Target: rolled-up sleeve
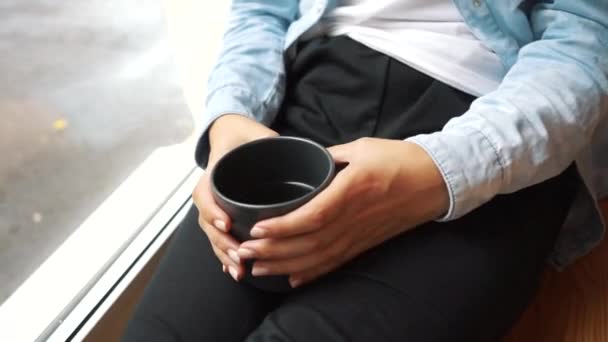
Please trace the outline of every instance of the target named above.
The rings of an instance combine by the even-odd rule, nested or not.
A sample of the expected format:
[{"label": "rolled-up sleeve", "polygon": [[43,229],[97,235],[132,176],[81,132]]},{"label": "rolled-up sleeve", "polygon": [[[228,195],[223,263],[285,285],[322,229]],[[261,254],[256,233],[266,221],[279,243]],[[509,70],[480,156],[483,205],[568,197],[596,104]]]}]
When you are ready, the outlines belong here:
[{"label": "rolled-up sleeve", "polygon": [[450,199],[450,211],[440,220],[451,220],[462,216],[478,207],[498,194],[513,192],[540,182],[557,175],[573,162],[581,150],[589,144],[596,128],[608,108],[608,6],[602,1],[555,1],[539,4],[532,10],[531,21],[537,40],[521,48],[516,62],[506,75],[498,89],[477,99],[466,113],[448,122],[442,131],[406,139],[423,147],[434,160],[440,170],[448,188]]},{"label": "rolled-up sleeve", "polygon": [[233,0],[227,26],[218,60],[211,72],[208,83],[208,92],[203,113],[202,128],[196,151],[196,161],[202,167],[206,167],[208,161],[209,147],[208,128],[216,119],[225,114],[237,114],[247,116],[263,123],[271,122],[281,102],[285,80],[283,53],[285,39],[290,23],[294,21],[298,12],[298,0],[273,1],[269,0]]}]

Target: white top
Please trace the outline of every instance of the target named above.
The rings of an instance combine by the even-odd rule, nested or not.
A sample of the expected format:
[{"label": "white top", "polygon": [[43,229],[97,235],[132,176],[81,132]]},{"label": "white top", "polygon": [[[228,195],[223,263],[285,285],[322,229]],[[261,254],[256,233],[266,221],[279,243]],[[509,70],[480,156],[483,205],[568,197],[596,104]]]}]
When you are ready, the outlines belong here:
[{"label": "white top", "polygon": [[504,68],[497,55],[472,34],[452,0],[338,0],[339,6],[326,15],[320,23],[323,31],[330,36],[345,35],[371,48],[394,58],[432,77],[463,91],[478,96],[483,95],[497,88],[505,73]]}]

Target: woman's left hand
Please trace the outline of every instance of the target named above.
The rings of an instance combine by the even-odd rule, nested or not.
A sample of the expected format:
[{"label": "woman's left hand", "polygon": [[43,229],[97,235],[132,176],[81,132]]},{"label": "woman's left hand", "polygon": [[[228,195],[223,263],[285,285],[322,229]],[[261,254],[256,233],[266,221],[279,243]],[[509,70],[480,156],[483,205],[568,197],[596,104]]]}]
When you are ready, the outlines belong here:
[{"label": "woman's left hand", "polygon": [[288,274],[291,287],[297,287],[333,270],[365,251],[413,227],[438,217],[447,211],[449,204],[447,189],[442,177],[434,162],[422,148],[415,144],[398,140],[363,138],[353,142],[328,148],[337,163],[348,163],[347,167],[337,174],[329,186],[309,202],[288,214],[259,222],[252,228],[251,235],[257,238],[241,244],[238,253],[241,259],[257,258],[252,270],[253,276]]}]

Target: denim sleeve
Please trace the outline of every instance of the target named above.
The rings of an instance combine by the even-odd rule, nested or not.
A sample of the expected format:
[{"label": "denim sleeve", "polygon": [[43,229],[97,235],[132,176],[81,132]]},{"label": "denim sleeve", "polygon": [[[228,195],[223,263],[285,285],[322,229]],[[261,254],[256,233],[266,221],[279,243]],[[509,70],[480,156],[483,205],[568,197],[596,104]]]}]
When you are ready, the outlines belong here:
[{"label": "denim sleeve", "polygon": [[233,0],[219,57],[210,74],[208,82],[208,90],[203,117],[202,132],[197,145],[196,160],[201,167],[205,167],[208,161],[209,149],[208,129],[212,122],[224,114],[238,114],[247,116],[263,123],[271,122],[281,101],[285,80],[283,57],[284,42],[289,25],[295,20],[298,12],[298,0]]},{"label": "denim sleeve", "polygon": [[520,49],[517,61],[509,71],[497,90],[477,99],[465,114],[448,122],[442,131],[407,139],[423,147],[434,160],[441,172],[447,185],[450,197],[450,210],[441,220],[455,219],[478,207],[498,194],[510,193],[545,180],[558,174],[574,161],[578,153],[589,144],[595,130],[608,108],[608,1],[587,1],[556,0],[541,2],[533,9],[530,19],[536,39]]}]

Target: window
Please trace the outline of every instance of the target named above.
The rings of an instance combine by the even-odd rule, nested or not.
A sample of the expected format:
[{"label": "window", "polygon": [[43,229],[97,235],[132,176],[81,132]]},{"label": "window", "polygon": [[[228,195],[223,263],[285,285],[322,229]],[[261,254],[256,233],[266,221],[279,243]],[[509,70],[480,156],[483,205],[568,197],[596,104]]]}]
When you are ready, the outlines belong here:
[{"label": "window", "polygon": [[0,70],[0,157],[0,304],[0,326],[10,317],[14,334],[26,326],[30,337],[37,338],[50,329],[53,320],[63,318],[138,235],[195,168],[193,154],[207,74],[219,46],[228,1],[204,2],[192,0],[167,1],[103,0],[50,2],[7,0],[0,3]]}]

